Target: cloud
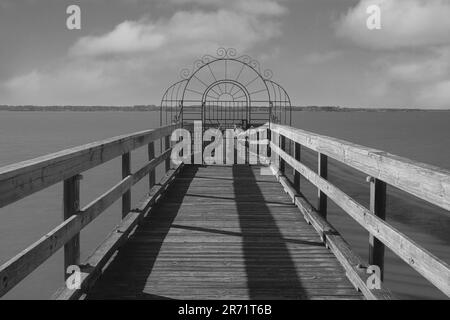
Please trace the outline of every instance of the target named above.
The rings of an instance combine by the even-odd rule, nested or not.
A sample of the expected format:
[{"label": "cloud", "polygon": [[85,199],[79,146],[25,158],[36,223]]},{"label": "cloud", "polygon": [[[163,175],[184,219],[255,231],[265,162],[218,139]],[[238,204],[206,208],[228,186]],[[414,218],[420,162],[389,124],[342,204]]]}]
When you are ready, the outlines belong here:
[{"label": "cloud", "polygon": [[395,58],[387,59],[384,63],[388,77],[395,80],[415,83],[442,80],[450,76],[450,47],[446,47],[427,51],[425,53],[417,54],[405,53],[397,54]]},{"label": "cloud", "polygon": [[[337,34],[341,37],[348,39],[361,46],[374,49],[393,49],[442,45],[450,44],[450,1],[445,0],[360,0],[358,4],[350,9],[339,21],[337,25]],[[381,30],[369,30],[366,26],[366,22],[369,16],[366,12],[368,6],[376,4],[381,8]]]},{"label": "cloud", "polygon": [[195,4],[207,7],[221,8],[243,13],[254,15],[269,16],[278,16],[283,14],[287,11],[285,7],[277,1],[281,0],[169,0],[164,2],[176,4]]},{"label": "cloud", "polygon": [[104,65],[95,65],[88,63],[82,63],[72,62],[65,65],[63,64],[51,71],[50,70],[40,71],[34,70],[30,73],[14,77],[6,82],[3,86],[15,99],[19,99],[21,104],[39,104],[43,105],[62,104],[69,104],[88,103],[84,98],[88,96],[95,99],[97,94],[102,95],[107,98],[115,95],[110,93],[106,95],[104,89],[115,87],[116,81],[106,73]]},{"label": "cloud", "polygon": [[428,86],[424,87],[419,93],[417,98],[417,102],[424,106],[427,106],[431,108],[441,108],[450,109],[450,79],[445,81],[438,82]]},{"label": "cloud", "polygon": [[[278,16],[282,15],[286,13],[286,8],[277,2],[269,0],[243,0],[239,1],[234,1],[235,7],[238,11],[244,12],[248,14],[258,15],[265,16]],[[229,1],[232,3],[233,1]]]},{"label": "cloud", "polygon": [[[214,53],[218,47],[235,47],[242,53],[257,45],[261,45],[281,34],[281,22],[279,18],[286,10],[277,0],[216,1],[188,0],[169,0],[173,3],[188,4],[195,2],[197,6],[184,7],[166,18],[150,19],[147,15],[140,19],[123,21],[106,33],[81,37],[69,48],[67,56],[58,63],[34,70],[26,74],[16,76],[4,83],[1,89],[6,90],[11,101],[22,103],[45,104],[114,104],[155,103],[155,97],[150,97],[150,92],[159,97],[161,89],[160,85],[164,85],[166,81],[163,77],[172,66],[181,67],[188,61],[205,53]],[[129,101],[130,97],[137,97],[135,101]],[[255,10],[251,12],[250,7],[255,5]]]},{"label": "cloud", "polygon": [[340,53],[342,52],[335,50],[331,50],[333,51],[321,52],[314,52],[309,54],[304,57],[304,61],[308,64],[314,65],[326,63],[335,59],[342,54]]},{"label": "cloud", "polygon": [[[349,9],[337,22],[337,36],[350,41],[362,48],[371,49],[372,53],[368,62],[370,78],[377,79],[368,92],[374,96],[384,99],[388,97],[395,97],[412,107],[429,108],[450,108],[449,92],[450,72],[450,0],[360,0],[357,4]],[[381,9],[381,30],[369,30],[366,25],[369,15],[366,11],[370,5],[378,5]]]},{"label": "cloud", "polygon": [[405,101],[409,101],[411,107],[430,108],[449,108],[450,104],[448,83],[450,83],[450,46],[447,47],[431,48],[427,50],[412,51],[404,50],[398,51],[383,55],[371,64],[371,78],[377,79],[375,87],[378,86],[383,89],[378,96],[395,95],[399,95],[403,96]]},{"label": "cloud", "polygon": [[124,54],[137,51],[153,51],[161,47],[167,39],[164,34],[157,31],[155,25],[131,21],[125,21],[116,26],[113,31],[107,33],[101,36],[89,36],[81,38],[70,50],[71,54],[78,56],[83,55],[118,54]]},{"label": "cloud", "polygon": [[266,41],[280,34],[280,24],[278,20],[263,19],[257,14],[250,14],[224,9],[219,9],[215,11],[181,11],[174,14],[170,19],[154,21],[149,19],[144,19],[137,21],[125,21],[116,26],[113,30],[103,35],[83,37],[69,50],[72,55],[79,56],[126,55],[137,53],[157,53],[163,55],[173,51],[180,52],[179,48],[183,48],[183,54],[190,52],[189,48],[195,47],[198,54],[206,49],[216,48],[220,46],[234,46],[242,50],[249,48],[259,42]]}]

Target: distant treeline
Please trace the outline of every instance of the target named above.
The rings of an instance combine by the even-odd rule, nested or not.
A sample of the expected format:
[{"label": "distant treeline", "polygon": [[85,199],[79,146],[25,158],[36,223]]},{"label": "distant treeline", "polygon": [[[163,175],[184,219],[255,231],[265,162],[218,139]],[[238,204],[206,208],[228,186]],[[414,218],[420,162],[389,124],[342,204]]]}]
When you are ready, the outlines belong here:
[{"label": "distant treeline", "polygon": [[[151,105],[120,106],[38,106],[28,105],[18,106],[0,105],[0,111],[64,111],[87,112],[117,111],[120,112],[138,112],[159,111],[161,106]],[[398,111],[402,112],[421,111],[447,111],[449,110],[429,109],[419,109],[397,108],[352,108],[336,106],[292,106],[293,111],[325,112],[383,112]],[[200,106],[190,106],[184,108],[196,109],[200,109]],[[259,109],[266,109],[266,107],[256,107]]]},{"label": "distant treeline", "polygon": [[0,105],[0,111],[67,111],[88,112],[111,111],[136,112],[134,111],[153,111],[161,109],[159,106],[151,105],[122,106],[34,106],[32,105],[16,106]]},{"label": "distant treeline", "polygon": [[355,108],[335,106],[293,106],[292,109],[294,111],[301,111],[324,112],[390,112],[394,111],[399,112],[403,112],[426,111],[446,111],[448,110],[436,109],[423,109],[415,108],[417,109],[409,108],[383,108],[375,107]]}]

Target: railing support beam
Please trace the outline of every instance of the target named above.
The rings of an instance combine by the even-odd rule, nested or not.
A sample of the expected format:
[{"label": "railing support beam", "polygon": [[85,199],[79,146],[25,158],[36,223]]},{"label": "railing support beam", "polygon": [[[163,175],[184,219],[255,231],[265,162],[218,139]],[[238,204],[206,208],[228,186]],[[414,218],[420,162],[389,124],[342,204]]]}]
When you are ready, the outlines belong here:
[{"label": "railing support beam", "polygon": [[[80,181],[83,177],[80,175],[76,175],[63,181],[63,219],[66,220],[77,213],[80,208]],[[69,274],[67,274],[67,268],[72,265],[79,265],[80,261],[80,238],[78,233],[70,240],[64,245],[64,271],[65,279],[69,278]]]},{"label": "railing support beam", "polygon": [[[131,157],[130,153],[126,153],[122,155],[122,177],[123,179],[127,177],[131,174]],[[129,190],[123,194],[122,199],[122,218],[125,218],[128,213],[130,212],[131,208],[131,189]]]},{"label": "railing support beam", "polygon": [[[280,149],[284,151],[286,151],[286,140],[285,136],[284,136],[280,134],[279,137]],[[284,176],[285,172],[285,161],[280,155],[279,160],[279,169],[283,174]]]},{"label": "railing support beam", "polygon": [[[322,178],[326,180],[328,177],[328,158],[325,154],[318,153],[318,175]],[[327,215],[327,198],[326,194],[321,191],[322,190],[318,189],[318,199],[317,210],[321,216],[325,219],[326,219]]]},{"label": "railing support beam", "polygon": [[261,150],[260,143],[259,143],[262,138],[263,135],[258,131],[255,132],[256,138],[256,144],[255,148],[256,152],[256,164],[260,163],[259,162],[260,150]]},{"label": "railing support beam", "polygon": [[[150,142],[152,143],[148,144],[148,160],[150,161],[154,159],[155,155],[155,146],[154,142]],[[149,191],[155,184],[155,170],[153,170],[149,172]]]},{"label": "railing support beam", "polygon": [[[370,211],[376,216],[385,221],[386,213],[386,183],[373,177],[369,177],[370,187]],[[371,234],[369,236],[369,264],[378,266],[380,269],[380,280],[383,281],[384,267],[384,254],[385,248],[384,244]]]},{"label": "railing support beam", "polygon": [[[165,150],[171,149],[170,148],[170,135],[169,135],[165,137]],[[165,172],[168,172],[170,169],[171,160],[170,157],[165,161]]]},{"label": "railing support beam", "polygon": [[[294,187],[298,193],[300,190],[300,174],[297,170],[293,169],[294,171]],[[295,156],[294,154],[295,158],[298,162],[301,162],[301,146],[299,143],[295,142],[294,148],[296,149],[294,150]]]}]

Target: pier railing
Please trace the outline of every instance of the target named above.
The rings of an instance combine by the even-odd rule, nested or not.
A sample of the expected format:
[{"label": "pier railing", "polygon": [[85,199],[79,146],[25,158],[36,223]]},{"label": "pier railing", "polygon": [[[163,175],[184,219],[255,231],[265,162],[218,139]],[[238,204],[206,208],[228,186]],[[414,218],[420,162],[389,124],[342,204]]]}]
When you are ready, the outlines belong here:
[{"label": "pier railing", "polygon": [[[390,293],[383,289],[378,290],[368,287],[368,265],[377,265],[381,270],[381,280],[384,266],[384,247],[387,247],[445,294],[450,297],[450,266],[416,243],[385,221],[386,209],[386,186],[390,185],[444,209],[450,211],[450,175],[449,171],[409,160],[380,151],[283,125],[267,124],[258,129],[260,140],[269,139],[272,156],[271,168],[306,219],[317,231],[344,268],[350,280],[367,298],[380,299],[391,298]],[[65,299],[79,298],[96,280],[105,266],[118,248],[128,237],[150,208],[173,180],[181,167],[170,168],[170,136],[177,125],[170,125],[161,128],[134,133],[96,142],[27,161],[0,168],[0,209],[59,182],[63,183],[63,222],[44,236],[0,267],[0,298],[64,246],[64,275],[69,266],[78,266],[81,272],[79,289],[64,287],[57,293],[56,298]],[[122,199],[122,221],[83,264],[80,263],[79,232],[118,199]],[[81,173],[118,157],[122,157],[122,180],[98,198],[81,208],[79,196]],[[369,232],[369,262],[364,261],[352,251],[349,245],[339,233],[327,220],[327,204],[329,198]],[[365,207],[328,181],[328,158],[334,159],[369,176],[370,188],[370,208]],[[135,208],[131,204],[131,187],[147,175],[149,180],[149,192]],[[318,188],[318,204],[314,206],[301,194],[300,179],[301,175]],[[134,173],[131,169],[131,152],[146,145],[148,149],[148,162]],[[302,146],[318,153],[318,171],[313,171],[301,161],[301,150]],[[159,184],[155,184],[155,168],[164,163],[166,174]],[[294,178],[292,182],[285,176],[287,164],[294,169]],[[155,157],[155,144],[159,139],[165,147]],[[287,145],[295,145],[294,151],[288,150]]]},{"label": "pier railing", "polygon": [[[403,158],[378,150],[361,146],[341,140],[282,125],[271,124],[268,135],[271,139],[270,146],[274,160],[272,166],[280,181],[308,220],[316,229],[344,267],[353,283],[368,296],[381,293],[376,290],[368,291],[366,284],[367,274],[363,267],[368,265],[358,259],[351,251],[348,245],[331,225],[327,221],[327,199],[331,200],[369,232],[369,265],[377,265],[383,273],[384,259],[384,245],[388,248],[450,298],[450,269],[449,265],[426,250],[385,221],[386,209],[386,185],[390,185],[446,210],[450,210],[450,172],[446,170]],[[369,176],[370,188],[370,209],[366,208],[327,180],[327,170],[328,158],[332,158]],[[302,196],[300,188],[300,174],[319,189],[317,206],[313,206]],[[313,171],[300,160],[302,146],[318,153],[318,172]],[[293,184],[284,175],[286,163],[295,170]],[[289,152],[286,147],[289,140],[294,146],[294,152]]]},{"label": "pier railing", "polygon": [[[119,245],[130,233],[148,209],[165,189],[180,167],[171,170],[170,165],[171,144],[170,146],[170,136],[177,125],[171,125],[159,128],[116,137],[59,152],[31,160],[0,168],[0,208],[6,206],[57,183],[63,182],[63,222],[40,239],[1,266],[0,267],[0,297],[4,295],[55,253],[64,246],[64,272],[68,277],[66,270],[70,266],[81,266],[81,289],[86,288],[113,254]],[[80,265],[80,245],[79,232],[116,201],[122,198],[122,222],[98,248],[85,265]],[[122,180],[99,197],[80,209],[80,173],[118,157],[122,157]],[[147,176],[149,177],[149,192],[136,209],[131,207],[131,187]],[[145,146],[148,148],[148,163],[135,172],[131,172],[131,151]],[[155,168],[164,162],[166,174],[159,184],[155,184]],[[79,296],[82,290],[64,288],[59,294],[67,299]],[[159,139],[163,147],[161,153],[155,157],[155,144]]]}]

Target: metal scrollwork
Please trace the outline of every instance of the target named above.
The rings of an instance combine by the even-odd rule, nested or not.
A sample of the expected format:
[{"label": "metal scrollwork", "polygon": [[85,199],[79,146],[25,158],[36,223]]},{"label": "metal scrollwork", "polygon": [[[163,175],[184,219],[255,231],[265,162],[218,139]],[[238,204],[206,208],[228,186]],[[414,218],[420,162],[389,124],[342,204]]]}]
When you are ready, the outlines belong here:
[{"label": "metal scrollwork", "polygon": [[244,121],[248,123],[269,122],[290,124],[292,111],[290,99],[283,87],[271,80],[273,74],[272,70],[263,68],[259,61],[248,55],[238,55],[237,49],[220,47],[214,55],[208,54],[204,55],[195,60],[190,68],[185,68],[180,71],[181,80],[171,85],[165,92],[161,101],[160,118],[161,125],[174,122],[181,123],[187,123],[191,121],[200,119],[210,124],[225,125],[235,124]]},{"label": "metal scrollwork", "polygon": [[183,79],[187,79],[189,78],[191,74],[191,70],[187,68],[185,68],[180,71],[180,78]]},{"label": "metal scrollwork", "polygon": [[207,65],[215,61],[222,60],[226,59],[240,62],[246,65],[251,68],[260,75],[262,79],[266,80],[270,80],[272,78],[273,74],[272,70],[268,69],[262,69],[259,61],[253,58],[248,55],[244,55],[237,57],[237,50],[234,48],[224,48],[222,47],[217,50],[216,56],[209,55],[205,55],[200,59],[194,61],[192,69],[185,68],[181,70],[180,75],[181,79],[188,79],[194,75],[198,70]]}]

